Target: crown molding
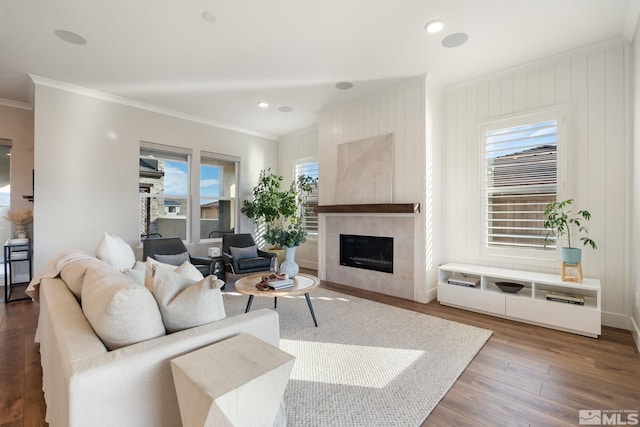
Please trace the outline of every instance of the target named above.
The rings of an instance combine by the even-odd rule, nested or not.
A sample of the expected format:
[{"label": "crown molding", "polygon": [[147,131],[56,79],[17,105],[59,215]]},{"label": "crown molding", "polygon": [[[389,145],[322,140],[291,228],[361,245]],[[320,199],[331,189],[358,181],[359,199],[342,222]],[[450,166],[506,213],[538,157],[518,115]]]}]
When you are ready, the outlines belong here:
[{"label": "crown molding", "polygon": [[26,110],[33,110],[33,108],[30,104],[23,102],[0,98],[0,106],[4,106],[8,107],[21,109]]},{"label": "crown molding", "polygon": [[189,114],[143,102],[87,88],[67,83],[54,80],[33,74],[28,74],[35,85],[41,85],[94,98],[124,105],[193,122],[232,131],[250,135],[271,140],[278,141],[278,137],[269,134],[265,134],[237,127],[216,121],[203,117]]},{"label": "crown molding", "polygon": [[631,42],[633,41],[638,26],[638,22],[640,15],[640,0],[629,0],[627,7],[627,11],[625,15],[625,20],[623,29],[623,33],[626,38]]}]

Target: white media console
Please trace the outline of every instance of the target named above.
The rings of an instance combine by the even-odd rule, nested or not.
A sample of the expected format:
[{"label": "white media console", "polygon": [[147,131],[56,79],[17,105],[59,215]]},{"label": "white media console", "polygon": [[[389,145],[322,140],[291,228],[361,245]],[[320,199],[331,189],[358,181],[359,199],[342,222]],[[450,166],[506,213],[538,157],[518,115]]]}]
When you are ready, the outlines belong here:
[{"label": "white media console", "polygon": [[[582,283],[562,281],[560,275],[463,264],[450,263],[439,267],[439,273],[437,299],[441,304],[524,322],[596,338],[601,334],[601,285],[598,279],[584,278]],[[550,293],[576,294],[584,296],[584,305],[548,300],[546,295]],[[504,281],[522,284],[525,287],[516,293],[503,292],[494,283]],[[462,278],[480,278],[479,286],[450,284],[448,279]]]}]

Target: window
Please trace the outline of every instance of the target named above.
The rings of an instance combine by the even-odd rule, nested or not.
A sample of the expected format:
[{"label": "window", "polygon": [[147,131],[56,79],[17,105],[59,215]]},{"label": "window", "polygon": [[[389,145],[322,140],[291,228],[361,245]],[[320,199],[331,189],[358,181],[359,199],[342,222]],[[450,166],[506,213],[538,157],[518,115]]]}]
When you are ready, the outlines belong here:
[{"label": "window", "polygon": [[[317,237],[318,233],[318,216],[315,209],[318,205],[319,199],[319,184],[308,197],[304,207],[304,221],[305,229],[309,236],[313,236]],[[300,159],[295,164],[295,176],[296,178],[303,175],[318,179],[318,163],[316,160],[308,159]]]},{"label": "window", "polygon": [[217,238],[221,237],[225,234],[234,232],[237,219],[236,211],[237,189],[237,174],[239,159],[213,154],[203,154],[200,163],[200,239]]},{"label": "window", "polygon": [[555,245],[544,246],[547,232],[544,228],[544,209],[547,204],[556,200],[559,180],[559,165],[558,146],[564,134],[561,118],[557,112],[554,114],[548,113],[491,123],[483,128],[486,202],[486,253],[494,255],[529,256],[547,258],[541,253],[555,250]]},{"label": "window", "polygon": [[189,174],[190,152],[176,148],[158,146],[154,144],[142,145],[140,149],[139,168],[140,218],[140,233],[142,237],[148,236],[179,237],[186,241],[187,237],[189,186]]}]

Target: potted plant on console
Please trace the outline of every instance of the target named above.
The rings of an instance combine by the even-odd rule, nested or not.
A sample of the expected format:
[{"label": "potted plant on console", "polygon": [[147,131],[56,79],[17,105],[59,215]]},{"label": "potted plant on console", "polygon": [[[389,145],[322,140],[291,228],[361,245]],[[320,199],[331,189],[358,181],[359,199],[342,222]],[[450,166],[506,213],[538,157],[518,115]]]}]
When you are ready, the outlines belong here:
[{"label": "potted plant on console", "polygon": [[[561,258],[562,262],[568,265],[576,265],[581,263],[581,249],[576,247],[572,246],[572,232],[583,235],[578,239],[586,246],[590,246],[593,250],[598,249],[595,241],[588,237],[588,229],[585,224],[590,220],[591,214],[585,210],[573,211],[569,208],[573,204],[573,199],[569,199],[562,201],[558,201],[547,204],[544,213],[545,220],[544,227],[552,232],[557,242],[558,238],[566,235],[568,247],[561,247]],[[545,248],[551,239],[548,236],[545,240]]]},{"label": "potted plant on console", "polygon": [[243,200],[241,208],[241,212],[259,226],[264,226],[263,238],[268,243],[277,248],[285,248],[285,258],[280,267],[280,272],[285,273],[292,277],[298,274],[299,268],[295,260],[295,253],[296,247],[305,242],[307,234],[304,225],[304,205],[308,196],[317,185],[317,179],[302,174],[285,189],[280,188],[284,177],[272,173],[268,169],[261,171],[257,185],[253,188],[253,200]]}]

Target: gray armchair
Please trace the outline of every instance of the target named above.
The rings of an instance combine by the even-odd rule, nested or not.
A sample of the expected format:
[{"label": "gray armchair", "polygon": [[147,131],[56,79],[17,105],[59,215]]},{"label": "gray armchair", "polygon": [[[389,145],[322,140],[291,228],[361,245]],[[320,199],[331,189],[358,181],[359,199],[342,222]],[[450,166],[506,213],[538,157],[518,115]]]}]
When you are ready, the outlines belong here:
[{"label": "gray armchair", "polygon": [[222,248],[224,260],[228,270],[235,275],[258,272],[269,271],[272,258],[276,256],[276,254],[257,249],[257,246],[251,234],[229,234],[223,236],[223,243]]},{"label": "gray armchair", "polygon": [[[143,239],[143,261],[150,257],[158,261],[178,265],[184,261],[185,254],[186,252],[186,259],[192,264],[205,276],[215,274],[214,270],[214,260],[206,257],[194,257],[190,255],[184,243],[181,238],[155,238]],[[225,278],[219,277],[223,280]],[[171,262],[173,260],[176,262]]]}]

